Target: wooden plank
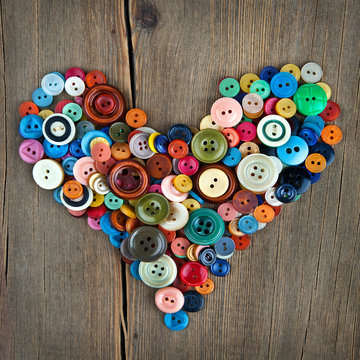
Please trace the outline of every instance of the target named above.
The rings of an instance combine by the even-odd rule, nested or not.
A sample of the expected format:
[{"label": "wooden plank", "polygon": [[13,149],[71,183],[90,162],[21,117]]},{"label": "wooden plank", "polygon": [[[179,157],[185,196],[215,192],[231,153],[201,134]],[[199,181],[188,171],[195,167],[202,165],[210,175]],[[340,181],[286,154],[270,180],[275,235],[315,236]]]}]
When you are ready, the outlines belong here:
[{"label": "wooden plank", "polygon": [[111,83],[119,87],[128,99],[131,93],[127,43],[123,2],[109,0],[84,2],[67,0],[59,2],[14,0],[2,1],[2,16],[4,32],[6,121],[2,116],[2,129],[6,129],[6,141],[1,141],[1,147],[6,146],[6,158],[1,158],[1,174],[6,176],[5,197],[5,209],[3,223],[3,234],[8,234],[8,270],[7,278],[13,338],[13,351],[16,359],[121,359],[121,319],[122,302],[121,265],[118,251],[111,246],[103,233],[96,233],[88,227],[85,219],[73,219],[62,206],[54,203],[52,193],[39,189],[32,180],[31,167],[21,162],[16,152],[21,140],[17,130],[20,119],[17,110],[21,102],[30,99],[32,91],[39,86],[42,76],[51,71],[65,72],[70,66],[79,66],[88,71],[95,69],[103,70]]},{"label": "wooden plank", "polygon": [[134,64],[136,105],[148,113],[149,125],[164,132],[172,122],[198,125],[202,117],[209,113],[211,105],[218,96],[217,83],[224,76],[239,76],[247,72],[259,72],[264,65],[282,66],[286,63],[294,63],[300,66],[309,61],[319,62],[324,68],[324,80],[332,87],[334,100],[340,102],[343,112],[338,123],[344,131],[344,141],[335,147],[336,159],[317,184],[295,204],[286,206],[276,221],[254,237],[250,249],[231,258],[232,274],[224,279],[215,279],[216,292],[206,297],[206,309],[196,314],[189,314],[190,322],[188,329],[179,333],[168,331],[163,324],[163,315],[156,308],[153,300],[155,291],[128,276],[128,338],[127,354],[130,359],[174,358],[179,359],[267,359],[359,359],[359,339],[359,248],[357,244],[359,219],[359,179],[358,175],[359,147],[357,140],[359,93],[359,45],[357,40],[359,4],[356,0],[319,2],[311,1],[185,1],[170,2],[165,0],[150,1],[130,0],[130,11]]}]

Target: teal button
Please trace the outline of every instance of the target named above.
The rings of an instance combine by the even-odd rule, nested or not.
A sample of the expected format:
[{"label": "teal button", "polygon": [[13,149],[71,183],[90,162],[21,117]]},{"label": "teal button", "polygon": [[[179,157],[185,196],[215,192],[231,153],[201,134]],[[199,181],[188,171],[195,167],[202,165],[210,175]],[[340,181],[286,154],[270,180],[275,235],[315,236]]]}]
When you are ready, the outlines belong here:
[{"label": "teal button", "polygon": [[327,97],[325,91],[319,86],[315,84],[306,84],[299,87],[294,96],[293,99],[296,105],[298,111],[302,114],[308,116],[312,116],[320,114],[325,108],[327,103]]},{"label": "teal button", "polygon": [[271,91],[269,83],[264,80],[256,80],[258,81],[253,82],[251,86],[250,87],[250,93],[255,93],[261,96],[263,100],[270,96],[270,91]]},{"label": "teal button", "polygon": [[82,116],[82,109],[79,104],[73,103],[69,103],[65,105],[62,111],[63,114],[68,116],[69,117],[75,122],[80,120]]},{"label": "teal button", "polygon": [[104,200],[105,206],[110,210],[116,210],[120,208],[123,204],[124,201],[120,198],[116,196],[111,192],[110,192],[106,194]]},{"label": "teal button", "polygon": [[149,225],[156,225],[160,223],[165,220],[168,216],[170,212],[170,205],[167,199],[163,196],[159,194],[155,193],[150,193],[141,197],[137,203],[135,210],[137,218],[142,222]]},{"label": "teal button", "polygon": [[235,97],[240,91],[240,86],[239,82],[235,79],[230,77],[226,77],[220,82],[219,86],[219,90],[221,94],[225,97]]}]

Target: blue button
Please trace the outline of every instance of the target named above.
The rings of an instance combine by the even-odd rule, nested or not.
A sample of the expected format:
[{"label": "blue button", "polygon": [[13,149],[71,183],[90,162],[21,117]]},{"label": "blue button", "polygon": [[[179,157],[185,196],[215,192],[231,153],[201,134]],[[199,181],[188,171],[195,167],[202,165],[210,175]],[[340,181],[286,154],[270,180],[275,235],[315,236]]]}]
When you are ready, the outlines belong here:
[{"label": "blue button", "polygon": [[135,279],[140,280],[141,280],[141,278],[139,274],[139,269],[138,271],[140,262],[141,261],[137,260],[133,262],[132,263],[130,267],[130,270],[131,274]]},{"label": "blue button", "polygon": [[226,276],[230,271],[230,264],[225,260],[221,259],[217,259],[211,266],[210,269],[211,271],[215,276],[222,277]]},{"label": "blue button", "polygon": [[204,298],[201,294],[196,291],[192,290],[191,290],[184,293],[184,301],[183,310],[190,312],[196,312],[201,310],[204,306]]},{"label": "blue button", "polygon": [[321,136],[321,130],[319,126],[315,123],[309,121],[305,123],[301,126],[301,129],[305,128],[310,129],[316,134],[318,138]]},{"label": "blue button", "polygon": [[304,120],[304,124],[309,122],[314,123],[322,130],[323,129],[325,125],[325,121],[318,115],[314,115],[316,116],[307,116]]},{"label": "blue button", "polygon": [[309,146],[315,145],[317,143],[318,137],[316,133],[311,129],[310,128],[302,127],[303,128],[299,131],[298,136],[304,139],[308,145]]},{"label": "blue button", "polygon": [[258,222],[254,217],[250,215],[246,215],[241,217],[238,222],[238,226],[239,230],[245,234],[252,234],[256,232],[258,228]]},{"label": "blue button", "polygon": [[264,201],[261,195],[256,195],[258,199],[258,206],[263,204]]},{"label": "blue button", "polygon": [[296,117],[294,116],[289,119],[287,119],[291,127],[291,135],[296,136],[301,127],[301,121]]},{"label": "blue button", "polygon": [[165,324],[169,330],[178,331],[184,330],[187,326],[189,322],[189,319],[187,313],[182,310],[178,311],[178,312],[170,314],[165,314],[164,319]]},{"label": "blue button", "polygon": [[32,95],[32,99],[35,104],[40,107],[48,107],[53,101],[53,96],[46,93],[42,88],[35,89]]},{"label": "blue button", "polygon": [[282,98],[288,98],[294,95],[297,90],[298,86],[297,80],[296,79],[292,74],[285,72],[280,72],[273,76],[273,77],[270,83],[271,90],[273,94],[277,97]]},{"label": "blue button", "polygon": [[242,156],[240,151],[238,148],[232,147],[230,148],[228,148],[227,152],[222,160],[222,161],[226,166],[233,167],[237,165],[240,161]]},{"label": "blue button", "polygon": [[236,99],[241,105],[242,103],[243,98],[248,94],[244,92],[240,92],[234,97],[235,101]]},{"label": "blue button", "polygon": [[289,203],[295,200],[297,196],[297,192],[295,188],[292,185],[288,184],[283,184],[279,186],[278,186],[275,191],[275,197],[280,201],[284,203]]},{"label": "blue button", "polygon": [[214,249],[218,257],[224,259],[231,257],[235,250],[235,244],[233,240],[229,237],[221,237],[214,245]]},{"label": "blue button", "polygon": [[201,250],[198,256],[198,259],[201,264],[205,266],[211,266],[216,260],[216,255],[215,251],[211,248],[206,248],[202,250]]},{"label": "blue button", "polygon": [[79,121],[76,126],[76,138],[78,139],[82,139],[86,133],[95,130],[95,126],[89,121],[85,120],[83,121]]},{"label": "blue button", "polygon": [[42,78],[41,85],[43,91],[50,96],[56,96],[60,94],[63,90],[64,89],[65,79],[63,75],[59,73],[50,73],[46,75]]},{"label": "blue button", "polygon": [[108,135],[110,136],[109,133],[110,127],[108,126],[106,127],[104,127],[100,130],[102,131]]},{"label": "blue button", "polygon": [[19,133],[23,138],[30,139],[37,139],[41,137],[43,135],[42,130],[43,120],[40,116],[31,114],[24,116],[20,122],[19,129]]},{"label": "blue button", "polygon": [[62,188],[62,186],[59,187],[54,190],[53,191],[53,198],[57,203],[62,204],[62,203],[60,195]]},{"label": "blue button", "polygon": [[323,155],[326,160],[326,166],[328,166],[334,161],[335,157],[335,153],[333,148],[329,145],[325,143],[320,142],[309,148],[309,152],[310,154],[314,153],[318,153],[322,155]]},{"label": "blue button", "polygon": [[192,138],[192,134],[191,129],[187,126],[183,124],[177,124],[172,126],[171,126],[167,134],[168,138],[170,142],[177,139],[180,139],[184,141],[189,145],[190,143]]},{"label": "blue button", "polygon": [[65,77],[62,73],[58,72],[54,71],[56,72],[52,72],[49,74],[55,74],[61,77],[64,82],[65,82]]},{"label": "blue button", "polygon": [[70,143],[69,150],[70,154],[75,157],[78,158],[84,157],[85,155],[82,150],[81,147],[81,140],[74,140],[74,141]]},{"label": "blue button", "polygon": [[278,69],[272,66],[267,66],[262,69],[259,76],[261,80],[265,80],[266,82],[270,83],[272,79],[279,71]]},{"label": "blue button", "polygon": [[111,225],[110,218],[111,212],[106,212],[100,219],[100,226],[103,232],[108,235],[118,235],[120,232]]},{"label": "blue button", "polygon": [[304,165],[305,170],[309,173],[311,182],[311,184],[313,184],[319,181],[320,177],[321,177],[321,173],[313,173],[306,169]]},{"label": "blue button", "polygon": [[62,161],[62,166],[64,170],[64,172],[68,175],[73,176],[73,168],[75,164],[78,159],[74,157],[71,156],[66,158]]},{"label": "blue button", "polygon": [[123,240],[129,236],[129,235],[127,232],[123,231],[118,231],[118,233],[117,234],[109,235],[109,240],[112,245],[120,249],[122,240]]},{"label": "blue button", "polygon": [[303,167],[297,166],[287,166],[281,173],[279,177],[279,184],[289,184],[293,186],[296,190],[297,194],[301,194],[305,192],[309,189],[311,185],[311,181],[309,173]]},{"label": "blue button", "polygon": [[296,136],[291,136],[287,143],[277,148],[277,154],[280,159],[284,164],[291,165],[298,165],[304,162],[309,152],[309,148],[305,140],[300,137]]},{"label": "blue button", "polygon": [[206,202],[199,196],[194,192],[192,190],[190,191],[189,192],[189,196],[190,196],[197,201],[202,205]]},{"label": "blue button", "polygon": [[62,145],[55,145],[51,143],[45,139],[43,142],[43,146],[45,154],[49,157],[56,159],[60,158],[66,155],[68,151],[68,144]]},{"label": "blue button", "polygon": [[164,135],[159,135],[155,137],[154,142],[154,146],[155,148],[159,153],[166,154],[168,148],[169,142],[168,138]]},{"label": "blue button", "polygon": [[109,143],[111,147],[112,141],[109,135],[108,135],[104,132],[100,130],[92,130],[94,131],[87,132],[83,137],[81,140],[81,146],[82,150],[86,156],[91,156],[90,144],[93,139],[97,137],[102,137],[106,139]]}]

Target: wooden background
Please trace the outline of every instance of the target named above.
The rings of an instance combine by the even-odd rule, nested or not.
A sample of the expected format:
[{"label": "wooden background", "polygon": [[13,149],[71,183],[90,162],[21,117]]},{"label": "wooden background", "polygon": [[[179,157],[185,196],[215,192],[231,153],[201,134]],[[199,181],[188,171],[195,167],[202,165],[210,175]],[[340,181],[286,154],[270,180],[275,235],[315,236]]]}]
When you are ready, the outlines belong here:
[{"label": "wooden background", "polygon": [[[0,222],[1,226],[0,259],[1,280],[0,295],[0,359],[281,359],[360,359],[360,348],[359,143],[359,30],[360,4],[358,0],[301,1],[151,0],[147,1],[83,0],[1,0],[0,55],[0,154]],[[336,159],[317,184],[296,203],[286,206],[276,221],[254,237],[250,249],[231,258],[232,274],[222,279],[215,279],[216,291],[206,298],[205,310],[191,315],[187,330],[178,333],[167,330],[163,323],[163,316],[154,306],[154,291],[135,280],[105,236],[90,229],[85,220],[72,218],[63,208],[52,200],[52,193],[38,188],[33,181],[30,166],[20,160],[16,152],[21,140],[17,130],[20,119],[17,110],[20,103],[31,98],[31,94],[45,74],[51,71],[65,72],[68,67],[79,66],[86,70],[99,69],[124,93],[129,103],[142,108],[148,113],[149,125],[161,130],[176,122],[198,125],[201,118],[209,113],[212,102],[218,97],[217,82],[224,75],[237,77],[246,72],[258,72],[265,65],[281,66],[288,62],[302,65],[310,60],[320,63],[324,70],[323,80],[331,86],[334,100],[342,107],[341,117],[337,122],[344,132],[344,140],[336,146]]]}]

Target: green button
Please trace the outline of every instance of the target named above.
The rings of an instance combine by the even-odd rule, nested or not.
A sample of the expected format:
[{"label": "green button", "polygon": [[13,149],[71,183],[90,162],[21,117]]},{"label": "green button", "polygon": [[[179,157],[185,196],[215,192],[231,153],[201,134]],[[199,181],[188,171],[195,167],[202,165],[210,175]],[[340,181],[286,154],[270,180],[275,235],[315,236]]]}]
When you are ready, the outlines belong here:
[{"label": "green button", "polygon": [[227,151],[228,147],[227,141],[223,134],[216,130],[212,129],[205,129],[196,133],[193,138],[191,142],[191,147],[193,155],[200,161],[204,163],[215,163],[221,160],[225,155]]},{"label": "green button", "polygon": [[69,103],[65,105],[62,111],[62,113],[66,115],[72,119],[75,122],[80,120],[82,116],[82,107],[75,103]]},{"label": "green button", "polygon": [[109,134],[112,140],[119,143],[126,142],[129,134],[130,134],[131,130],[129,126],[125,123],[121,122],[117,122],[113,124],[112,124],[109,130]]},{"label": "green button", "polygon": [[269,83],[264,80],[258,80],[254,82],[253,82],[251,86],[250,87],[250,93],[255,93],[261,96],[263,98],[261,99],[266,99],[270,94],[270,87]]},{"label": "green button", "polygon": [[167,218],[170,212],[170,205],[167,199],[163,196],[159,194],[155,193],[150,193],[141,197],[137,203],[135,210],[136,211],[136,215],[140,221],[146,224],[150,225],[154,225],[158,224]]},{"label": "green button", "polygon": [[293,99],[296,105],[298,111],[302,114],[308,116],[312,116],[320,114],[325,108],[327,103],[327,97],[325,91],[319,86],[315,84],[306,84],[299,87],[294,96]]},{"label": "green button", "polygon": [[120,198],[116,196],[111,192],[107,193],[104,199],[105,206],[110,210],[116,210],[120,208],[123,204],[123,200]]},{"label": "green button", "polygon": [[233,78],[229,77],[227,77],[222,80],[219,85],[219,90],[221,94],[225,97],[234,97],[238,94],[240,90],[240,86],[237,80]]},{"label": "green button", "polygon": [[190,215],[188,222],[184,228],[185,234],[189,240],[196,244],[203,245],[211,245],[218,241],[223,235],[225,230],[225,225],[223,220],[217,212],[211,209],[203,208],[192,211]]}]

